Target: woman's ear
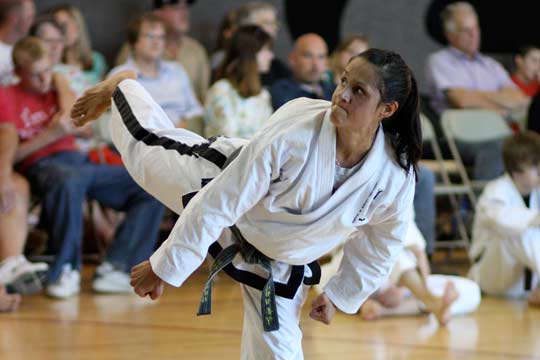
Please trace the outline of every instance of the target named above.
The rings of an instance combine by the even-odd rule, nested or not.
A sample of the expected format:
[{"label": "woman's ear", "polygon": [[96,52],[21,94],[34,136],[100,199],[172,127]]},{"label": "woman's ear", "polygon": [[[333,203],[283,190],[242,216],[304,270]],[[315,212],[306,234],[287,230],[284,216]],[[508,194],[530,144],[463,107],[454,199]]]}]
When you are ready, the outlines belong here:
[{"label": "woman's ear", "polygon": [[397,102],[396,101],[392,101],[392,102],[382,104],[381,110],[380,114],[383,119],[391,117],[397,110],[399,106]]}]

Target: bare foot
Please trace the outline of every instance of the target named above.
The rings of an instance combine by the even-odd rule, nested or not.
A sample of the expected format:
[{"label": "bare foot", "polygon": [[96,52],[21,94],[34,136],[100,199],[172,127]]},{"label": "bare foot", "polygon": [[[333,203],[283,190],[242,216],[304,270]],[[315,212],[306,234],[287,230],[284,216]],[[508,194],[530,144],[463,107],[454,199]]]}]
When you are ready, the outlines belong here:
[{"label": "bare foot", "polygon": [[361,307],[360,310],[360,316],[365,320],[374,320],[378,319],[381,315],[382,310],[382,306],[378,301],[371,299],[367,299]]},{"label": "bare foot", "polygon": [[96,119],[110,107],[111,103],[111,97],[118,84],[123,80],[128,79],[136,79],[136,74],[132,71],[127,70],[120,72],[101,82],[95,86],[87,90],[76,102],[73,106],[71,112],[71,117],[76,126],[82,126],[91,121]]},{"label": "bare foot", "polygon": [[530,294],[528,300],[528,304],[533,307],[540,307],[540,289],[536,289],[535,291]]},{"label": "bare foot", "polygon": [[458,291],[457,291],[453,282],[449,281],[446,284],[444,292],[442,297],[438,298],[432,306],[427,308],[428,311],[434,314],[438,321],[441,326],[444,326],[450,321],[451,317],[450,309],[452,304],[458,299],[459,295]]},{"label": "bare foot", "polygon": [[19,306],[21,299],[20,295],[18,294],[7,294],[4,287],[0,287],[0,312],[8,312],[13,311]]},{"label": "bare foot", "polygon": [[391,286],[386,289],[378,292],[377,301],[381,303],[384,307],[389,308],[395,308],[403,302],[404,296],[402,289],[396,286]]}]

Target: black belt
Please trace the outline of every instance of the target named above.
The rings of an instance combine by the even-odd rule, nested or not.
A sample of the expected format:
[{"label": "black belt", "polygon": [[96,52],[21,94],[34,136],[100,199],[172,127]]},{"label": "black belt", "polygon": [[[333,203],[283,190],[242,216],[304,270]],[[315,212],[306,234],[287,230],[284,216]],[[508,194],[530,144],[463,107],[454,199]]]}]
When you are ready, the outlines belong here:
[{"label": "black belt", "polygon": [[[223,249],[217,241],[210,246],[209,251],[215,259],[204,287],[197,315],[206,315],[211,313],[211,288],[213,279],[222,269],[234,279],[247,285],[261,290],[261,311],[264,331],[274,331],[279,329],[279,323],[275,299],[276,295],[291,299],[293,298],[297,290],[303,283],[307,285],[315,285],[320,282],[321,270],[317,260],[306,265],[311,269],[312,277],[304,277],[305,266],[292,265],[291,274],[287,283],[274,283],[272,274],[271,259],[260,252],[244,238],[235,224],[229,228],[236,239],[235,243]],[[237,269],[233,266],[232,261],[239,252],[248,264],[259,264],[270,274],[266,279],[250,272]],[[228,156],[222,167],[226,168],[237,156],[242,148],[240,147]],[[196,191],[182,196],[183,207],[196,195]],[[202,188],[213,179],[201,179]]]},{"label": "black belt", "polygon": [[262,290],[261,301],[261,312],[264,331],[271,332],[279,329],[279,324],[275,296],[275,289],[272,272],[271,259],[267,257],[246,241],[236,226],[232,225],[230,229],[237,242],[220,251],[212,265],[209,276],[204,287],[197,315],[207,315],[211,313],[211,295],[213,278],[223,269],[232,262],[235,256],[240,253],[245,261],[250,264],[260,264],[269,274],[268,278]]}]

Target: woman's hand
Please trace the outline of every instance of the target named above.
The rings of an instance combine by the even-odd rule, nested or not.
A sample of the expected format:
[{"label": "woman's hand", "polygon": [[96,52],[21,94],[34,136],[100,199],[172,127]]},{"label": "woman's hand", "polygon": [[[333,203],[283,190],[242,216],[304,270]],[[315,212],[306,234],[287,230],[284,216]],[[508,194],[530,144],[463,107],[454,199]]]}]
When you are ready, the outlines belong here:
[{"label": "woman's hand", "polygon": [[134,289],[135,293],[141,297],[146,297],[144,296],[149,295],[152,300],[155,300],[161,296],[163,292],[164,288],[164,282],[152,271],[151,265],[149,261],[145,261],[133,267],[131,271],[131,279],[130,284]]},{"label": "woman's hand", "polygon": [[336,311],[336,308],[324,292],[318,296],[312,303],[312,309],[310,313],[310,317],[315,320],[320,321],[327,325],[330,324]]}]

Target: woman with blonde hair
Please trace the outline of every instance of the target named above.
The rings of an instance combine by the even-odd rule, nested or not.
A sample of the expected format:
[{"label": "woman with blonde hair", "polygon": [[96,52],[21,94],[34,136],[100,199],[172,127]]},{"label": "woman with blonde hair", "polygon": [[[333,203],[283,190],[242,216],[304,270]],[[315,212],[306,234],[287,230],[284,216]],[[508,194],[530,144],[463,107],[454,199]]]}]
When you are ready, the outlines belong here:
[{"label": "woman with blonde hair", "polygon": [[58,23],[63,26],[66,40],[63,58],[64,63],[77,66],[82,70],[87,81],[90,85],[94,85],[101,81],[106,71],[107,66],[103,55],[96,51],[92,50],[90,40],[85,21],[79,9],[72,5],[67,4],[54,7],[51,11]]}]

